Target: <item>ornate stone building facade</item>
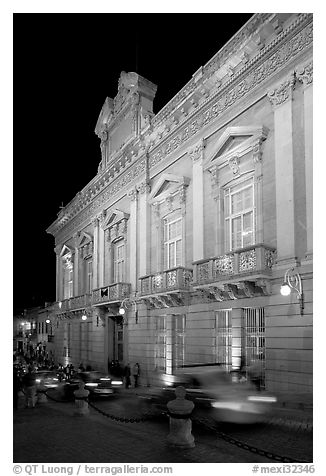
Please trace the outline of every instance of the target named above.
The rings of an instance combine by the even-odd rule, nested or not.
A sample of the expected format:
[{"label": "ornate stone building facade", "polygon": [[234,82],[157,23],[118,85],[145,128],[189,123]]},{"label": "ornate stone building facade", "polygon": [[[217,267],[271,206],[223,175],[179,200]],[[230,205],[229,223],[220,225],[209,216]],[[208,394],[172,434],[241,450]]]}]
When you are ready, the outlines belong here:
[{"label": "ornate stone building facade", "polygon": [[[106,369],[108,360],[117,359],[124,363],[140,362],[143,384],[152,383],[160,372],[168,374],[182,364],[218,362],[230,370],[257,359],[261,362],[266,388],[307,392],[312,390],[312,80],[312,14],[269,14],[254,15],[234,37],[204,66],[199,69],[179,93],[155,116],[152,108],[157,86],[135,73],[121,73],[116,98],[105,100],[95,131],[100,140],[101,159],[96,176],[59,214],[47,231],[55,237],[57,261],[57,304],[53,315],[57,360]],[[302,293],[293,289],[289,296],[282,296],[279,289],[285,277],[302,286]],[[126,311],[122,318],[118,311],[121,305]]]}]

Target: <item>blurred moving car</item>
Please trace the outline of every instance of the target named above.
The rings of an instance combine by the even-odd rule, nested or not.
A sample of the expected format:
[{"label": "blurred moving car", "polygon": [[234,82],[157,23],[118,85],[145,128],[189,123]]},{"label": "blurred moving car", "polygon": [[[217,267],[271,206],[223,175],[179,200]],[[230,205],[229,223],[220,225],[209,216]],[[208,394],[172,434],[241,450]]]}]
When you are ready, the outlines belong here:
[{"label": "blurred moving car", "polygon": [[221,422],[250,424],[262,421],[266,415],[272,410],[273,404],[277,401],[276,397],[265,391],[257,391],[251,383],[245,382],[234,382],[231,375],[218,365],[203,365],[184,367],[177,370],[174,375],[162,375],[164,387],[153,392],[148,398],[142,397],[146,402],[160,410],[166,411],[166,406],[167,402],[175,398],[175,387],[180,385],[185,387],[187,392],[186,398],[192,401],[195,405],[195,411],[208,412],[216,421]]},{"label": "blurred moving car", "polygon": [[57,388],[59,385],[59,380],[55,371],[44,370],[40,370],[35,373],[36,377],[36,386],[38,389],[42,389]]},{"label": "blurred moving car", "polygon": [[73,392],[78,389],[80,380],[85,383],[85,389],[90,390],[90,397],[98,396],[101,397],[106,397],[111,396],[115,393],[117,389],[121,388],[123,384],[122,378],[115,377],[103,373],[98,371],[86,371],[75,374],[74,376],[64,383],[64,396],[67,398],[73,398]]}]

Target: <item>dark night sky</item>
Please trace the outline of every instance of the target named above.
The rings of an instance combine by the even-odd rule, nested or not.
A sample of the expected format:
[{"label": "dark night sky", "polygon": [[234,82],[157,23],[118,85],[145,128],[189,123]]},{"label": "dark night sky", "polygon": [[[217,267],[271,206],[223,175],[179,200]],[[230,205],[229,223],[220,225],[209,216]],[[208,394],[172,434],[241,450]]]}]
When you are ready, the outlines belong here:
[{"label": "dark night sky", "polygon": [[100,157],[99,140],[93,132],[105,98],[116,96],[120,71],[135,71],[158,85],[154,106],[155,114],[184,86],[199,67],[207,63],[210,59],[241,27],[250,18],[251,14],[219,13],[140,14],[136,13],[76,14],[14,14],[14,191],[13,297],[14,311],[55,300],[55,265],[54,238],[46,233],[46,228],[56,219],[61,203],[65,205],[96,175]]}]

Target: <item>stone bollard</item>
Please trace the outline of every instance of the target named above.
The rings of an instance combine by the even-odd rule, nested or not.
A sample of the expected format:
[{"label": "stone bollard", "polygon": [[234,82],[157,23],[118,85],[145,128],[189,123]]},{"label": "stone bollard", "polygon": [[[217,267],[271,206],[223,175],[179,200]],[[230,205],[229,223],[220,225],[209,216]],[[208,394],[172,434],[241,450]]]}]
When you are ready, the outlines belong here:
[{"label": "stone bollard", "polygon": [[195,445],[193,436],[191,432],[192,428],[192,423],[190,416],[193,410],[194,406],[193,402],[185,399],[186,391],[184,387],[180,386],[175,389],[176,399],[171,401],[167,405],[170,419],[170,432],[167,438],[168,443],[173,446],[181,448],[193,448]]},{"label": "stone bollard", "polygon": [[89,409],[87,400],[89,393],[89,391],[83,387],[85,386],[84,382],[80,382],[79,384],[79,388],[78,389],[74,391],[75,401],[75,408],[74,415],[88,415],[89,413]]},{"label": "stone bollard", "polygon": [[46,393],[45,393],[47,389],[42,387],[37,392],[37,403],[45,403],[47,402],[47,398]]}]

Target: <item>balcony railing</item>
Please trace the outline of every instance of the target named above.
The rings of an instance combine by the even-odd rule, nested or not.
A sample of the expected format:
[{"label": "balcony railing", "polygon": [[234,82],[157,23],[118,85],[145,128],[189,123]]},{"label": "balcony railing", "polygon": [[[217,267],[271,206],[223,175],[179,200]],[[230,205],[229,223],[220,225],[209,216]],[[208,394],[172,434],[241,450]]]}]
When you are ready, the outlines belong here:
[{"label": "balcony railing", "polygon": [[192,284],[193,274],[192,270],[187,268],[182,267],[178,267],[150,275],[145,276],[140,278],[141,284],[141,295],[147,295],[172,291],[177,290],[184,290],[189,291]]},{"label": "balcony railing", "polygon": [[276,250],[272,247],[262,244],[258,244],[228,253],[224,255],[195,262],[194,277],[195,284],[198,285],[220,281],[235,277],[257,274],[271,274],[271,270],[276,258]]},{"label": "balcony railing", "polygon": [[114,302],[121,301],[126,298],[130,296],[131,288],[130,283],[115,283],[104,287],[102,287],[93,291],[92,294],[92,304],[97,304],[103,302]]},{"label": "balcony railing", "polygon": [[59,311],[63,312],[68,311],[80,309],[87,307],[91,305],[91,294],[85,294],[78,296],[67,299],[64,300],[59,303]]}]

